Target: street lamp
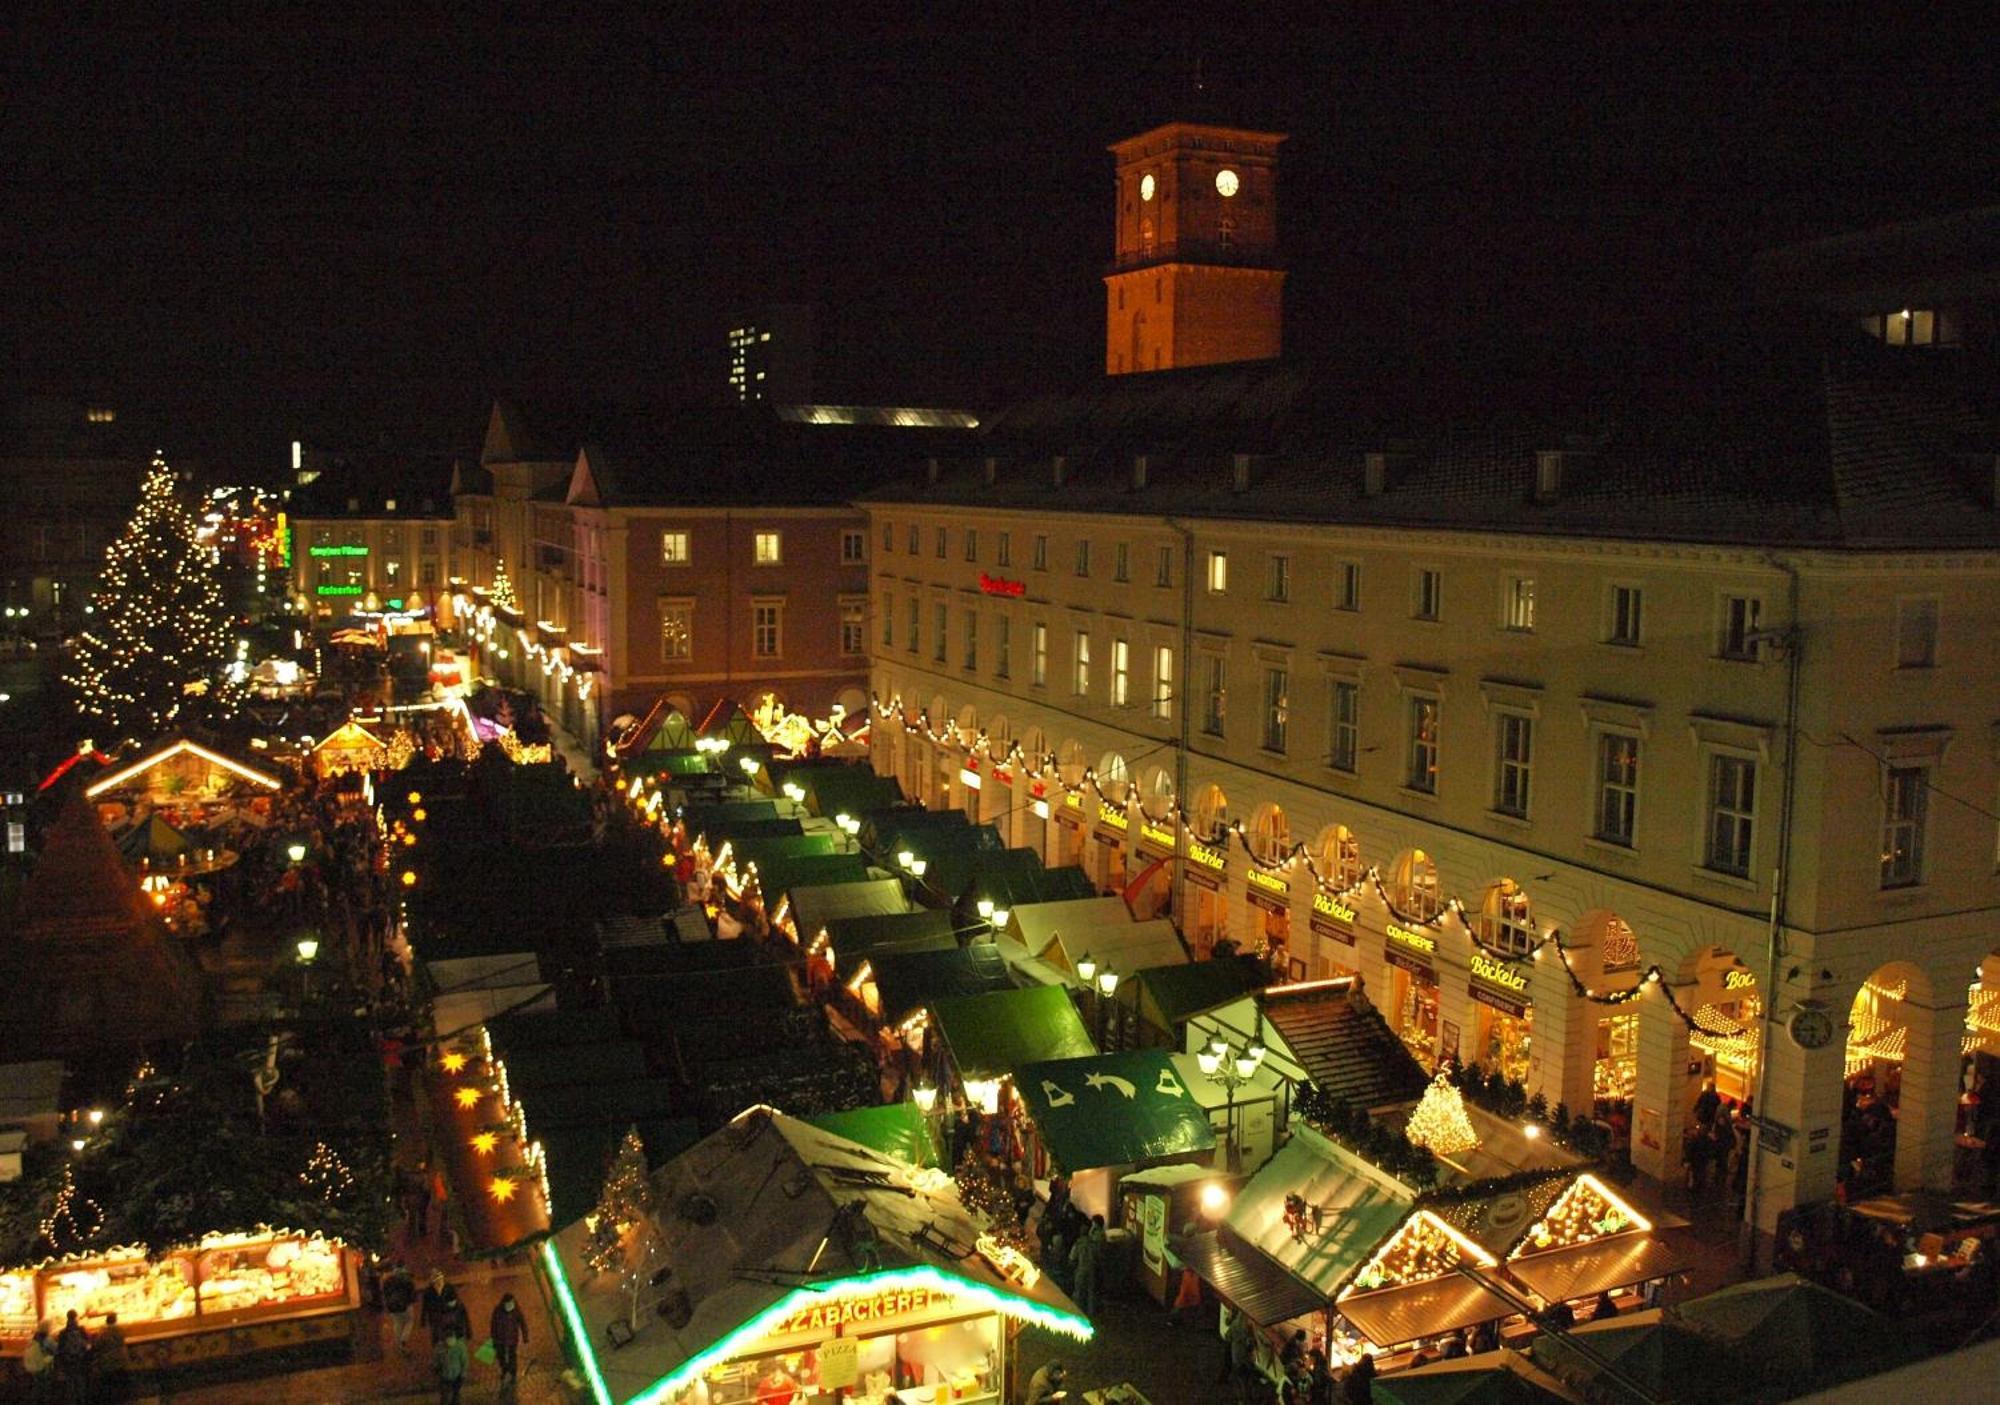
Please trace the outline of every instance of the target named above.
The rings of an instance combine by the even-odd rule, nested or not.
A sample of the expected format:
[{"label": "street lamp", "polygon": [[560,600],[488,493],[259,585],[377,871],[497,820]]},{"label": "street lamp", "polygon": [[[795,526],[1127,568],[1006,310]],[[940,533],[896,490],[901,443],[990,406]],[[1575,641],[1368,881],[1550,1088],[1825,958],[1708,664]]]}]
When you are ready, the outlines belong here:
[{"label": "street lamp", "polygon": [[1093,986],[1097,968],[1097,964],[1094,958],[1087,952],[1076,962],[1076,972],[1086,986]]},{"label": "street lamp", "polygon": [[938,1094],[937,1087],[926,1083],[918,1083],[912,1087],[912,1096],[921,1113],[927,1116],[934,1110]]},{"label": "street lamp", "polygon": [[1198,1068],[1205,1078],[1224,1089],[1226,1094],[1225,1119],[1228,1167],[1232,1172],[1241,1170],[1241,1149],[1236,1133],[1234,1113],[1235,1091],[1253,1080],[1267,1053],[1260,1034],[1241,1050],[1219,1035],[1196,1054]]},{"label": "street lamp", "polygon": [[303,862],[308,852],[307,845],[301,841],[295,841],[288,845],[286,852],[291,863],[296,864]]},{"label": "street lamp", "polygon": [[740,765],[746,776],[755,776],[759,769],[759,764],[755,757],[746,757],[740,759]]},{"label": "street lamp", "polygon": [[991,914],[990,921],[996,931],[1005,930],[1012,912],[1008,909],[996,907]]},{"label": "street lamp", "polygon": [[320,941],[315,937],[309,935],[298,938],[295,947],[302,974],[302,1000],[310,998],[310,971],[319,951]]}]

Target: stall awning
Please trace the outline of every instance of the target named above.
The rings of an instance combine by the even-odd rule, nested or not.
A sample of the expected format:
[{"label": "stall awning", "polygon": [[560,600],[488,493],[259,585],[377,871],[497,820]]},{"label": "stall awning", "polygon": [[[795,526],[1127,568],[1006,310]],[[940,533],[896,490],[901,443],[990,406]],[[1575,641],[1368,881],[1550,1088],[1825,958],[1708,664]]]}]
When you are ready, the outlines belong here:
[{"label": "stall awning", "polygon": [[824,924],[836,954],[837,969],[852,972],[861,960],[879,954],[952,950],[958,945],[949,913],[927,908],[916,912],[833,919]]},{"label": "stall awning", "polygon": [[933,1015],[962,1078],[1007,1076],[1025,1064],[1083,1056],[1097,1052],[1065,989],[1056,987],[1039,987],[940,1000],[933,1004]]},{"label": "stall awning", "polygon": [[1326,1301],[1311,1287],[1256,1250],[1225,1241],[1217,1230],[1172,1241],[1183,1263],[1227,1301],[1261,1326],[1270,1327],[1324,1307]]},{"label": "stall awning", "polygon": [[869,878],[869,871],[859,854],[827,854],[774,857],[758,863],[758,886],[767,910],[774,911],[781,896],[797,889],[864,882]]},{"label": "stall awning", "polygon": [[899,881],[892,878],[846,882],[792,888],[789,892],[796,930],[803,934],[814,934],[823,925],[834,919],[902,913],[911,909]]},{"label": "stall awning", "polygon": [[917,1166],[936,1168],[940,1163],[940,1154],[927,1118],[912,1102],[900,1102],[891,1104],[825,1113],[806,1119],[812,1126],[880,1152],[898,1161]]},{"label": "stall awning", "polygon": [[918,1010],[941,999],[1013,990],[1014,984],[1008,967],[989,943],[976,942],[962,949],[953,942],[950,947],[933,951],[878,952],[868,957],[842,956],[839,970],[852,975],[865,959],[872,969],[882,1020],[893,1025]]},{"label": "stall awning", "polygon": [[1512,1303],[1470,1279],[1453,1273],[1436,1279],[1349,1297],[1336,1303],[1337,1310],[1360,1332],[1377,1346],[1387,1348],[1507,1317],[1518,1311]]},{"label": "stall awning", "polygon": [[1658,1278],[1686,1267],[1690,1259],[1671,1234],[1623,1234],[1576,1246],[1536,1253],[1506,1262],[1506,1274],[1548,1301],[1579,1299]]},{"label": "stall awning", "polygon": [[1241,954],[1196,962],[1181,962],[1139,970],[1130,984],[1145,1008],[1169,1029],[1194,1016],[1221,1008],[1272,983],[1268,966],[1257,956]]},{"label": "stall awning", "polygon": [[1213,1150],[1216,1138],[1206,1110],[1190,1095],[1166,1050],[1147,1049],[1023,1065],[1016,1073],[1016,1084],[1048,1149],[1067,1172],[1141,1164]]}]

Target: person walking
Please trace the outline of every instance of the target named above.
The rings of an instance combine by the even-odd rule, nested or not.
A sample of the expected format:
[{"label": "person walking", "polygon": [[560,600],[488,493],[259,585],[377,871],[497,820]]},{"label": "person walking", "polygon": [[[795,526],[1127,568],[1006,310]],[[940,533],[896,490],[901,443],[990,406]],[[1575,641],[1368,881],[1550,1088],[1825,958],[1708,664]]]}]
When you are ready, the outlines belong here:
[{"label": "person walking", "polygon": [[493,1343],[503,1386],[514,1384],[517,1378],[518,1348],[528,1340],[528,1329],[525,1316],[520,1310],[514,1294],[509,1292],[504,1294],[492,1311],[489,1322],[489,1334]]},{"label": "person walking", "polygon": [[55,1363],[58,1383],[62,1386],[64,1398],[74,1405],[84,1405],[88,1397],[92,1340],[90,1334],[81,1324],[78,1313],[73,1309],[68,1312],[66,1324],[56,1338]]},{"label": "person walking", "polygon": [[95,1337],[90,1368],[96,1382],[95,1399],[105,1402],[121,1402],[127,1399],[129,1390],[129,1362],[125,1338],[115,1312],[107,1314],[105,1324]]},{"label": "person walking", "polygon": [[434,1270],[419,1300],[419,1320],[427,1329],[434,1350],[443,1340],[453,1320],[451,1309],[457,1302],[455,1291],[448,1282],[442,1269]]},{"label": "person walking", "polygon": [[381,1288],[383,1308],[392,1323],[397,1350],[405,1354],[409,1351],[408,1342],[414,1324],[416,1305],[416,1290],[413,1278],[404,1262],[399,1259],[392,1263],[390,1270],[383,1278]]},{"label": "person walking", "polygon": [[1377,1373],[1373,1356],[1364,1351],[1342,1379],[1340,1395],[1343,1405],[1373,1405],[1372,1383]]},{"label": "person walking", "polygon": [[47,1323],[38,1323],[35,1332],[24,1353],[22,1365],[29,1382],[31,1401],[48,1402],[54,1399],[56,1379],[55,1374],[56,1356],[54,1343]]},{"label": "person walking", "polygon": [[1100,1284],[1106,1233],[1104,1217],[1100,1214],[1092,1216],[1089,1229],[1080,1237],[1069,1253],[1073,1280],[1072,1297],[1085,1316],[1095,1320],[1100,1304]]},{"label": "person walking", "polygon": [[464,1381],[469,1365],[470,1357],[465,1336],[454,1323],[446,1336],[433,1349],[433,1366],[439,1382],[439,1405],[459,1405]]}]

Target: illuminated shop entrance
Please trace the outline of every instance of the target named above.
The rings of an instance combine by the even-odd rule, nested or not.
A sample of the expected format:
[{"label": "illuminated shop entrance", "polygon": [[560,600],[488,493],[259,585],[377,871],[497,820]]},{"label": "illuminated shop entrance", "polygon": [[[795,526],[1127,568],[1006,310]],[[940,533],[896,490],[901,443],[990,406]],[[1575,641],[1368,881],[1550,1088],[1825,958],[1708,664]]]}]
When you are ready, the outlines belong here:
[{"label": "illuminated shop entrance", "polygon": [[1527,994],[1529,974],[1526,966],[1495,958],[1477,949],[1471,955],[1471,993],[1474,1004],[1474,1039],[1469,1055],[1489,1070],[1499,1070],[1507,1079],[1525,1082],[1529,1071],[1534,1007]]},{"label": "illuminated shop entrance", "polygon": [[[1762,1000],[1754,972],[1733,953],[1720,948],[1711,948],[1697,959],[1694,1026],[1690,1034],[1690,1047],[1702,1061],[1704,1078],[1713,1078],[1716,1093],[1734,1105],[1754,1096],[1760,1056]],[[1703,1088],[1700,1081],[1691,1080],[1687,1095],[1690,1111]]]},{"label": "illuminated shop entrance", "polygon": [[1388,1013],[1392,1027],[1427,1071],[1436,1068],[1439,1021],[1439,989],[1434,962],[1436,942],[1427,931],[1415,930],[1393,922],[1389,924],[1383,953],[1389,970],[1390,997]]}]

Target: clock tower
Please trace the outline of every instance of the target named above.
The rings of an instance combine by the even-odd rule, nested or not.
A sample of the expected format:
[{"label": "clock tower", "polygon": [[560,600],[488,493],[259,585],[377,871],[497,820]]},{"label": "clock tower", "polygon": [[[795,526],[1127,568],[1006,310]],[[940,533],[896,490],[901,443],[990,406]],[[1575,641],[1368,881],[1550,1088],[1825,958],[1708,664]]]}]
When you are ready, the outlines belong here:
[{"label": "clock tower", "polygon": [[1282,286],[1276,238],[1276,158],[1283,134],[1174,122],[1114,144],[1116,229],[1113,263],[1105,278],[1107,302],[1106,374],[1119,374],[1273,358],[1281,352]]}]

